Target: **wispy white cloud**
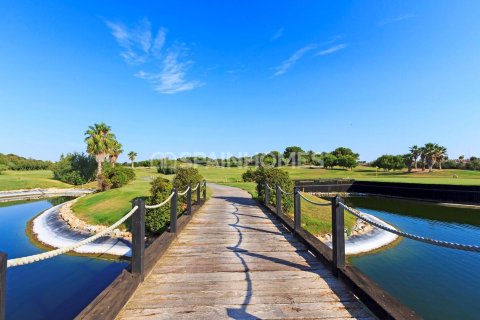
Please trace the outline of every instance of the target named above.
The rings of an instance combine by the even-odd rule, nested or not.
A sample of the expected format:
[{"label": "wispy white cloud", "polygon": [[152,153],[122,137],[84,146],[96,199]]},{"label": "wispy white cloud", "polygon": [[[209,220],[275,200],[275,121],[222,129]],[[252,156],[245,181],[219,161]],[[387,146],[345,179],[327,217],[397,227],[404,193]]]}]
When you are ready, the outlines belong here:
[{"label": "wispy white cloud", "polygon": [[277,40],[278,39],[282,37],[283,35],[284,29],[283,27],[279,29],[278,29],[274,34],[271,39],[271,41]]},{"label": "wispy white cloud", "polygon": [[[187,81],[187,71],[194,62],[187,59],[186,46],[175,44],[169,48],[166,48],[166,28],[159,28],[154,35],[149,19],[143,19],[130,29],[121,23],[107,21],[106,24],[119,45],[121,49],[120,55],[129,64],[143,69],[134,74],[135,77],[145,80],[150,83],[157,92],[166,94],[170,94],[194,89],[203,85],[200,81]],[[143,71],[150,69],[157,69],[160,64],[160,71]]]},{"label": "wispy white cloud", "polygon": [[379,23],[380,26],[396,23],[414,18],[416,17],[416,15],[412,13],[408,13],[396,17],[384,20]]},{"label": "wispy white cloud", "polygon": [[318,52],[314,55],[318,56],[322,56],[331,54],[344,49],[348,47],[348,44],[344,43],[343,44],[339,44]]},{"label": "wispy white cloud", "polygon": [[310,51],[314,50],[317,46],[315,44],[311,44],[304,47],[303,47],[298,50],[281,64],[281,65],[275,68],[276,71],[273,76],[279,76],[286,73],[293,65],[307,53]]},{"label": "wispy white cloud", "polygon": [[162,47],[163,46],[166,34],[166,30],[162,28],[159,29],[154,37],[152,36],[151,25],[147,19],[143,19],[132,28],[128,28],[124,24],[108,21],[106,23],[112,34],[121,48],[120,54],[128,64],[140,64],[145,62],[151,54],[157,54]]},{"label": "wispy white cloud", "polygon": [[162,62],[162,70],[157,73],[151,73],[143,71],[140,71],[135,74],[136,77],[146,80],[153,85],[153,87],[157,92],[165,94],[171,94],[190,90],[205,85],[201,82],[197,81],[190,81],[186,80],[186,75],[187,71],[193,62],[191,61],[186,61],[180,62],[180,59],[183,54],[183,48],[177,48],[168,49],[168,51]]}]

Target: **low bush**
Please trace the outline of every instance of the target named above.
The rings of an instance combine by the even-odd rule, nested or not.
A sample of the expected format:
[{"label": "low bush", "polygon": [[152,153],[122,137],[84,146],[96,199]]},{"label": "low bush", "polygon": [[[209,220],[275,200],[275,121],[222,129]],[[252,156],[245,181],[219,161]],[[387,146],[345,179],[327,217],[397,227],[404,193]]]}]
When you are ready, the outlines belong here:
[{"label": "low bush", "polygon": [[8,166],[6,165],[0,164],[0,174],[1,176],[2,172],[7,170],[8,168]]},{"label": "low bush", "polygon": [[[265,201],[265,182],[267,182],[271,188],[275,188],[278,184],[285,192],[293,192],[294,184],[290,178],[288,172],[282,170],[274,167],[270,168],[263,167],[259,167],[256,169],[249,169],[241,176],[245,182],[255,182],[257,185],[257,193],[260,201]],[[284,212],[290,212],[293,208],[293,196],[282,194],[282,208]],[[270,198],[270,203],[275,206],[276,202],[275,191],[272,191]]]},{"label": "low bush", "polygon": [[107,188],[110,180],[110,184],[111,182],[110,188],[118,188],[123,186],[135,178],[135,173],[133,169],[127,167],[121,166],[109,167],[111,166],[106,166],[103,173],[99,177],[99,185],[102,190],[106,190],[102,184],[102,180]]},{"label": "low bush", "polygon": [[[156,234],[160,234],[166,230],[170,221],[170,204],[166,204],[165,206],[159,208],[147,210],[145,218],[145,223],[146,229],[149,233]],[[161,177],[157,177],[152,182],[150,191],[151,193],[150,197],[146,200],[147,204],[152,205],[160,203],[164,201],[169,197],[171,193],[173,188],[172,184],[168,180]]]},{"label": "low bush", "polygon": [[198,183],[199,183],[203,180],[203,176],[201,175],[197,169],[190,167],[183,168],[181,167],[177,169],[177,173],[172,182],[173,183],[173,187],[180,191],[186,190],[185,189],[191,184],[193,188]]},{"label": "low bush", "polygon": [[97,165],[94,157],[81,153],[70,153],[66,155],[67,156],[62,155],[59,161],[53,165],[52,164],[52,169],[55,179],[71,184],[75,185],[79,185],[87,183],[93,181],[95,178],[95,176]]}]

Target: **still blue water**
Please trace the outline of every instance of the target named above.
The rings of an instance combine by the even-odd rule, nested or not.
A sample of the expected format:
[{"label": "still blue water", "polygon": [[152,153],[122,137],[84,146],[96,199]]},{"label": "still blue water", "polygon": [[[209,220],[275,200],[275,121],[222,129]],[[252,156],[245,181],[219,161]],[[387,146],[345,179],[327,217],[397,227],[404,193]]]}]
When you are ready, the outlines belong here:
[{"label": "still blue water", "polygon": [[[9,268],[7,272],[7,306],[6,311],[7,319],[72,319],[104,289],[110,284],[126,265],[126,262],[118,262],[64,255],[55,258],[24,266]],[[39,253],[43,251],[31,243],[25,233],[27,222],[36,215],[65,199],[51,199],[45,200],[17,202],[0,204],[0,251],[8,253],[8,258],[15,258]]]},{"label": "still blue water", "polygon": [[[397,245],[379,252],[351,258],[351,263],[425,319],[480,319],[480,254],[439,247],[403,238]],[[375,197],[351,198],[347,201],[355,207],[380,218],[403,231],[437,239],[465,244],[480,245],[480,209],[473,209],[448,207],[432,203]]]}]

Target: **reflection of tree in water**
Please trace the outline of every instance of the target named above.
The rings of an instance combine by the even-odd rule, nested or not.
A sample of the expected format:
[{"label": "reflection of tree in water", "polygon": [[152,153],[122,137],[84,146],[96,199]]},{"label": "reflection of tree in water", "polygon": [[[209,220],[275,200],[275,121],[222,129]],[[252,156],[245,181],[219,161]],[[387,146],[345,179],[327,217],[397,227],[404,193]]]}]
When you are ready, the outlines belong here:
[{"label": "reflection of tree in water", "polygon": [[76,197],[62,196],[61,197],[51,198],[47,199],[48,202],[53,206],[55,206],[73,199]]}]

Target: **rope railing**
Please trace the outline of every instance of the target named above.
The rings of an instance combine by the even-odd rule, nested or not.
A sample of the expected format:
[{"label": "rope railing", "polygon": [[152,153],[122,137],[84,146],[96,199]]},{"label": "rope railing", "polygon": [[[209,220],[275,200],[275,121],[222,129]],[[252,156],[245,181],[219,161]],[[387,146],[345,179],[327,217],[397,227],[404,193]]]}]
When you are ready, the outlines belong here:
[{"label": "rope railing", "polygon": [[331,206],[331,203],[329,202],[318,202],[311,200],[306,197],[299,191],[297,191],[301,198],[310,203],[319,206]]},{"label": "rope railing", "polygon": [[438,240],[425,237],[419,236],[401,231],[388,227],[372,220],[365,216],[365,214],[358,210],[350,207],[341,202],[339,204],[349,212],[358,218],[378,228],[397,235],[414,240],[438,246],[466,251],[476,252],[480,252],[480,246],[460,244],[451,242]]},{"label": "rope railing", "polygon": [[112,231],[128,219],[138,208],[138,206],[135,206],[123,217],[115,223],[106,229],[90,237],[76,243],[72,245],[54,250],[49,251],[39,254],[24,257],[20,258],[9,259],[7,262],[7,268],[23,265],[29,264],[40,261],[52,258],[76,249],[92,242]]},{"label": "rope railing", "polygon": [[268,183],[266,183],[267,189],[268,187],[271,191],[275,191],[275,189],[271,187]]},{"label": "rope railing", "polygon": [[186,193],[191,189],[190,185],[186,190],[182,192],[178,192],[178,195],[181,196],[188,194]]},{"label": "rope railing", "polygon": [[194,187],[196,188],[192,188],[192,192],[194,192],[200,187],[200,183],[196,183],[198,184]]},{"label": "rope railing", "polygon": [[283,190],[279,185],[278,188],[280,191],[282,193],[286,195],[292,195],[295,193],[293,192],[287,192]]},{"label": "rope railing", "polygon": [[154,209],[159,208],[165,205],[171,200],[174,195],[174,192],[172,192],[168,198],[164,201],[158,204],[154,205],[145,205],[145,208],[148,209]]}]

